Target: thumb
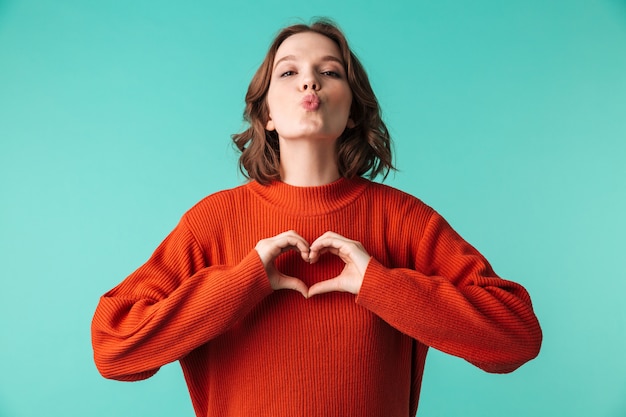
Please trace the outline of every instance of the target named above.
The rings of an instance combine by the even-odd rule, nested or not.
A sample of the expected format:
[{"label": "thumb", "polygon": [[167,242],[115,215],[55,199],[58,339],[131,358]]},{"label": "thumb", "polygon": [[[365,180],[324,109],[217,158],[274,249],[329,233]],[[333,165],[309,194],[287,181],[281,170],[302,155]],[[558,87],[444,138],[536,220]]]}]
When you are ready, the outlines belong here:
[{"label": "thumb", "polygon": [[304,282],[297,278],[293,277],[280,273],[279,274],[279,278],[276,286],[274,286],[274,290],[286,289],[296,291],[302,294],[304,298],[308,298],[308,288]]}]

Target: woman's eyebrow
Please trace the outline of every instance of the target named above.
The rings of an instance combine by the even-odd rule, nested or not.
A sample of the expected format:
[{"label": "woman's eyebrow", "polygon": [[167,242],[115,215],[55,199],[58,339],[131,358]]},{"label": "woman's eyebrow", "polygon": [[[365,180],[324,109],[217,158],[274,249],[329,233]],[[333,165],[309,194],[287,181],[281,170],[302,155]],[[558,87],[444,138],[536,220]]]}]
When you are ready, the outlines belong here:
[{"label": "woman's eyebrow", "polygon": [[[343,67],[343,60],[335,56],[331,55],[326,55],[321,58],[321,61],[326,62],[330,61],[331,62],[336,62],[342,65]],[[296,56],[294,55],[287,55],[277,60],[274,64],[274,68],[276,68],[281,62],[288,61],[293,61],[297,60]]]},{"label": "woman's eyebrow", "polygon": [[274,68],[276,68],[281,62],[294,60],[297,58],[293,55],[287,55],[274,62]]},{"label": "woman's eyebrow", "polygon": [[343,66],[344,64],[343,60],[335,56],[331,55],[327,55],[322,58],[322,61],[326,62],[329,61],[338,63],[342,65]]}]

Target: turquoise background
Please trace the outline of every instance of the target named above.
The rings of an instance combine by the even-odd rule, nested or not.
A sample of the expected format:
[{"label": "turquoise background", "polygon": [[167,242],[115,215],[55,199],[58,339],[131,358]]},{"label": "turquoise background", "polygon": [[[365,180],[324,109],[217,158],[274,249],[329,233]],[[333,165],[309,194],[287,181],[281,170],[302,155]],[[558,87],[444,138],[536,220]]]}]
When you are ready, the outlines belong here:
[{"label": "turquoise background", "polygon": [[540,357],[510,375],[488,375],[459,359],[431,350],[424,377],[419,416],[589,416],[626,417],[626,244],[626,1],[608,0],[342,1],[320,1],[307,5],[278,1],[145,1],[0,0],[0,417],[61,416],[192,416],[192,409],[178,364],[165,366],[158,375],[141,383],[123,383],[101,379],[92,361],[89,325],[99,296],[141,265],[189,207],[209,193],[242,183],[229,135],[241,129],[244,91],[278,28],[317,15],[331,16],[341,25],[368,71],[394,139],[399,171],[386,182],[416,195],[441,212],[459,232],[489,258],[497,272],[528,287],[546,336]]}]

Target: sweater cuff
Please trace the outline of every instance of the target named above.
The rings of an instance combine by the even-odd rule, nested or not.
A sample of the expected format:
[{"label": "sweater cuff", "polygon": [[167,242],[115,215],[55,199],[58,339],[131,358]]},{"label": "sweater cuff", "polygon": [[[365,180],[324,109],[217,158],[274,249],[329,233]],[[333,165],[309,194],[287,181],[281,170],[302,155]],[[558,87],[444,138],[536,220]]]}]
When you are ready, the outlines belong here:
[{"label": "sweater cuff", "polygon": [[393,300],[397,301],[397,297],[392,299],[384,294],[396,294],[403,289],[395,288],[398,284],[393,278],[390,270],[373,257],[372,257],[365,272],[361,288],[355,300],[357,304],[377,314],[381,311],[399,310],[393,314],[402,314],[401,309],[401,303],[394,302]]},{"label": "sweater cuff", "polygon": [[[255,277],[253,281],[249,283],[249,287],[248,289],[250,296],[258,300],[265,298],[273,292],[267,273],[256,250],[252,249],[241,261],[234,269],[238,270],[236,275],[242,277]],[[245,287],[244,283],[241,287]]]}]

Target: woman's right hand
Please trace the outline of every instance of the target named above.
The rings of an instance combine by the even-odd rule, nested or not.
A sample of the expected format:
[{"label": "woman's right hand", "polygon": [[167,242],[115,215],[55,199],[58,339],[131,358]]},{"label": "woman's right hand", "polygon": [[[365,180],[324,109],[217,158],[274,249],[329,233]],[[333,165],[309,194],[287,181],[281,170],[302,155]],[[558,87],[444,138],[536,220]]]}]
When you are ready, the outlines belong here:
[{"label": "woman's right hand", "polygon": [[309,263],[309,243],[294,231],[290,230],[270,238],[263,239],[258,242],[255,248],[264,266],[270,281],[271,286],[274,290],[287,289],[298,291],[306,298],[308,298],[308,287],[300,279],[286,275],[281,272],[275,267],[274,260],[281,254],[289,250],[299,251],[304,261]]}]

